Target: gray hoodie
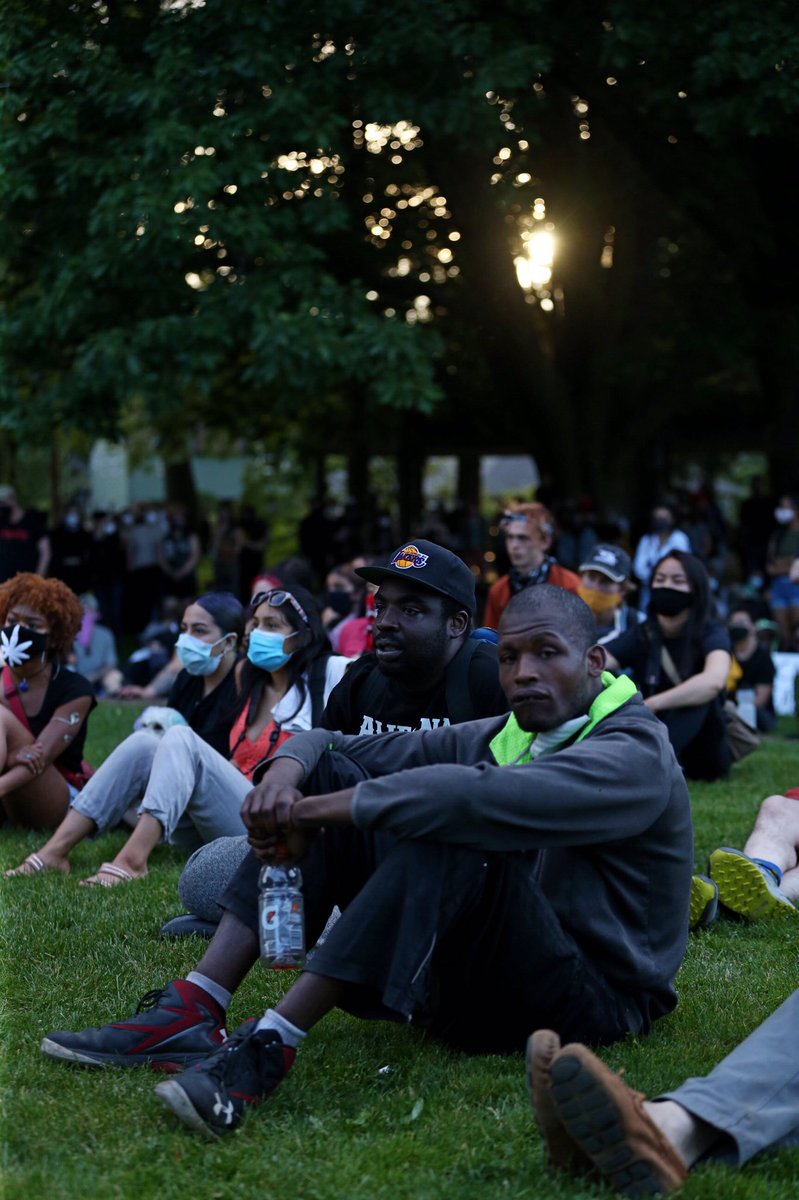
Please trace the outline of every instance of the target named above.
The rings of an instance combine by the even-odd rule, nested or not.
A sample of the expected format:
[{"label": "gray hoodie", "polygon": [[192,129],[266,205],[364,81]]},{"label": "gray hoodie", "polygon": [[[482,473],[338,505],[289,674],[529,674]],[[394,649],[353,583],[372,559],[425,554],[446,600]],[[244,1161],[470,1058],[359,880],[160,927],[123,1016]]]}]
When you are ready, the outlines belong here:
[{"label": "gray hoodie", "polygon": [[675,1006],[674,980],[686,948],[693,855],[692,822],[688,790],[663,724],[647,709],[637,693],[590,728],[582,740],[518,765],[499,766],[490,746],[509,718],[492,718],[434,730],[360,738],[319,730],[293,737],[278,753],[300,762],[307,776],[328,749],[347,755],[371,776],[354,790],[353,820],[360,829],[508,853],[537,851],[535,872],[562,925],[612,985],[636,999],[644,1025]]}]

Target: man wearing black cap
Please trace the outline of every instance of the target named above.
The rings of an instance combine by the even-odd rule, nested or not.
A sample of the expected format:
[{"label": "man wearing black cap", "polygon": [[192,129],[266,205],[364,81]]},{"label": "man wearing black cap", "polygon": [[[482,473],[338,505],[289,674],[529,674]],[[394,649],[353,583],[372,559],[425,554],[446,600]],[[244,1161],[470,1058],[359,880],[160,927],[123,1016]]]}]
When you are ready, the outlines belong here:
[{"label": "man wearing black cap", "polygon": [[330,696],[322,722],[324,728],[361,735],[434,728],[507,711],[507,702],[499,686],[495,648],[469,637],[476,608],[474,576],[465,563],[452,552],[431,542],[419,539],[402,545],[385,566],[373,565],[356,569],[356,574],[380,587],[375,597],[374,651],[355,661]]},{"label": "man wearing black cap", "polygon": [[629,555],[621,548],[613,544],[599,543],[594,546],[589,556],[579,567],[580,584],[578,593],[595,615],[600,643],[627,630],[630,626],[644,619],[645,615],[627,604],[625,599],[631,573],[631,561]]}]

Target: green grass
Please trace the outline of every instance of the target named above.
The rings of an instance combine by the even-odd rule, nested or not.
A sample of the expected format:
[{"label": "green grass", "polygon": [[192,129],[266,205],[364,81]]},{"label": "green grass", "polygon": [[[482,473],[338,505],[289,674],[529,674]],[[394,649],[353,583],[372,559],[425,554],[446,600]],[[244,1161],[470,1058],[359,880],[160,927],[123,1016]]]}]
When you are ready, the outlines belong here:
[{"label": "green grass", "polygon": [[[208,1144],[179,1125],[152,1096],[157,1076],[146,1070],[72,1068],[41,1057],[38,1042],[52,1028],[75,1029],[131,1014],[141,993],[189,970],[205,946],[198,938],[168,943],[156,935],[161,922],[180,909],[175,894],[182,859],[167,846],[155,852],[146,882],[111,890],[77,888],[75,882],[117,851],[124,835],[115,833],[77,848],[71,878],[0,881],[3,910],[3,1004],[4,1196],[66,1199],[101,1192],[104,1198],[170,1200],[256,1197],[260,1200],[461,1200],[473,1197],[609,1197],[608,1188],[565,1175],[549,1176],[530,1113],[521,1058],[461,1057],[412,1030],[333,1015],[310,1035],[292,1076],[275,1096],[226,1141]],[[692,938],[679,981],[681,1005],[645,1039],[632,1038],[602,1053],[612,1068],[626,1067],[629,1082],[652,1095],[710,1068],[799,985],[796,926],[791,922],[768,928],[725,921]],[[717,844],[742,845],[761,797],[797,782],[797,747],[776,738],[735,768],[730,782],[692,786],[699,869]],[[687,1198],[795,1200],[799,1151],[784,1151],[755,1160],[739,1173],[710,1165],[693,1171],[682,1194]],[[130,728],[137,708],[106,702],[93,716],[87,757],[97,763]],[[291,980],[255,969],[233,1001],[232,1024],[276,1001]],[[3,830],[1,867],[14,865],[42,841],[35,835]]]}]

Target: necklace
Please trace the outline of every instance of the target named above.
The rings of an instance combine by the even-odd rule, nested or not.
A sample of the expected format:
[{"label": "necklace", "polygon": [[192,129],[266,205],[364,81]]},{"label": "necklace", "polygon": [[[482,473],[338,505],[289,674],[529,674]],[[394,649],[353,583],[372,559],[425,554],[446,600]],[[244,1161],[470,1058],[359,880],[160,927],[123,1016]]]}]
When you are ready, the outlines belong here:
[{"label": "necklace", "polygon": [[41,668],[30,677],[22,677],[18,682],[15,677],[13,668],[8,668],[15,683],[15,690],[19,692],[24,693],[29,690],[29,679],[34,679],[46,669],[48,665],[46,661]]}]

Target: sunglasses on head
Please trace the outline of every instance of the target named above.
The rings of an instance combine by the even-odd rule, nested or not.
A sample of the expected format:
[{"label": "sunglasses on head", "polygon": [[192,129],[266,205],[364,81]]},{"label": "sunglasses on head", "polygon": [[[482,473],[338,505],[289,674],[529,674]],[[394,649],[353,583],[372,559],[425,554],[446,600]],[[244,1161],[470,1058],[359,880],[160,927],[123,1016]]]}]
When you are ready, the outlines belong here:
[{"label": "sunglasses on head", "polygon": [[274,607],[280,607],[287,602],[292,606],[306,625],[310,624],[309,619],[301,605],[289,591],[283,590],[274,590],[265,592],[260,592],[253,596],[250,605],[252,612],[265,602]]}]

